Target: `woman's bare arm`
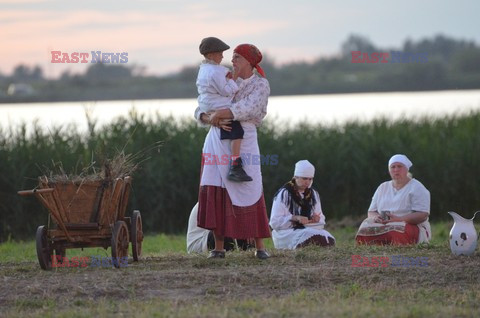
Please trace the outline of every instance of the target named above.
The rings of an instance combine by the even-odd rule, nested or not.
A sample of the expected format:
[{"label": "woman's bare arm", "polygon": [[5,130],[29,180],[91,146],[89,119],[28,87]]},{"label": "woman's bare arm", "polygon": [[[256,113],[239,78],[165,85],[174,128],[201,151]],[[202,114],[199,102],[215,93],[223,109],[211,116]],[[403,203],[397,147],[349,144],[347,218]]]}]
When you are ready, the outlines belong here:
[{"label": "woman's bare arm", "polygon": [[394,215],[390,215],[390,220],[387,220],[386,223],[391,222],[396,222],[403,221],[407,223],[416,225],[417,224],[424,222],[428,217],[429,213],[425,212],[419,212],[421,211],[417,212],[413,212],[400,217]]}]

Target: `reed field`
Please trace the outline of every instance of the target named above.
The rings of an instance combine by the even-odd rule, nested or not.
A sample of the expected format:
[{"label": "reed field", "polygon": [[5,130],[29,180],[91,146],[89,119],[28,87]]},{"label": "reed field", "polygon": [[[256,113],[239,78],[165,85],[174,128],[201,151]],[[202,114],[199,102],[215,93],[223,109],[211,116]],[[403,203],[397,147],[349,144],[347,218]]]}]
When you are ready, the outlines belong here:
[{"label": "reed field", "polygon": [[[273,250],[271,239],[266,242],[271,258],[265,261],[254,258],[252,250],[228,252],[224,260],[208,260],[205,254],[187,255],[184,235],[148,235],[144,241],[144,254],[138,263],[132,262],[131,256],[127,267],[117,269],[109,267],[61,268],[55,268],[50,271],[41,270],[35,256],[35,241],[17,242],[10,241],[0,244],[0,275],[2,282],[0,293],[0,316],[5,317],[255,317],[447,317],[478,317],[480,293],[479,251],[470,257],[452,255],[448,245],[448,234],[453,221],[432,223],[433,239],[430,244],[406,247],[382,246],[356,246],[354,242],[356,227],[345,225],[345,221],[327,223],[327,229],[336,237],[337,245],[331,248],[309,247],[294,251]],[[393,266],[392,260],[388,267],[354,267],[351,260],[354,255],[365,257],[401,257],[411,259],[423,258],[427,262],[420,266],[405,262],[401,266]],[[67,250],[67,257],[101,255],[106,257],[110,255],[110,249],[86,248],[82,250]]]},{"label": "reed field", "polygon": [[[357,218],[365,215],[373,193],[380,183],[389,179],[386,162],[394,153],[406,153],[414,164],[410,172],[431,191],[431,221],[448,220],[448,211],[455,211],[468,218],[480,207],[480,113],[476,112],[463,116],[438,119],[397,120],[379,119],[366,123],[352,122],[339,126],[326,126],[311,124],[291,124],[267,120],[259,130],[259,145],[264,158],[262,170],[266,203],[269,209],[276,190],[291,178],[295,162],[306,158],[316,166],[314,186],[320,193],[324,212],[327,219]],[[37,227],[48,222],[48,213],[34,197],[19,197],[17,190],[31,189],[37,186],[37,177],[43,175],[49,176],[59,171],[72,175],[79,174],[87,167],[99,169],[104,161],[121,153],[134,156],[139,168],[133,173],[133,186],[127,216],[134,209],[141,210],[145,232],[175,234],[185,232],[189,213],[197,200],[202,147],[207,129],[199,126],[192,120],[180,121],[159,116],[149,119],[133,112],[126,118],[121,118],[107,126],[98,127],[94,120],[90,120],[88,134],[79,133],[74,127],[65,126],[46,130],[36,125],[29,134],[24,126],[0,132],[0,242],[9,239],[32,239]]]},{"label": "reed field", "polygon": [[[90,121],[89,134],[81,134],[72,127],[60,127],[47,131],[37,126],[30,135],[24,127],[0,133],[0,240],[0,317],[111,317],[116,316],[151,317],[418,317],[476,317],[480,311],[480,253],[465,257],[452,256],[448,243],[448,234],[453,222],[446,212],[452,210],[470,218],[479,207],[479,177],[480,113],[432,120],[426,119],[393,121],[380,119],[367,123],[352,122],[341,126],[303,125],[267,121],[259,130],[260,147],[265,160],[262,168],[265,196],[268,208],[277,189],[292,176],[294,162],[307,158],[317,167],[314,185],[320,192],[328,230],[338,239],[334,248],[309,247],[294,251],[274,250],[271,239],[265,242],[272,257],[264,262],[254,258],[252,250],[228,252],[225,260],[208,260],[205,254],[190,255],[186,253],[185,235],[189,213],[197,198],[202,144],[207,131],[192,121],[176,121],[172,118],[146,119],[133,113],[103,128]],[[48,223],[48,212],[32,197],[19,197],[17,190],[34,188],[40,175],[51,177],[56,175],[81,176],[99,172],[104,161],[120,154],[131,156],[139,166],[133,173],[133,186],[128,210],[140,209],[146,234],[141,261],[137,263],[130,258],[127,268],[96,267],[56,268],[50,271],[41,270],[36,257],[34,237],[36,227]],[[406,153],[413,162],[412,173],[430,190],[432,197],[431,217],[433,238],[431,244],[407,247],[355,246],[354,236],[377,186],[388,178],[387,161],[393,153]],[[366,258],[380,257],[428,260],[426,266],[410,265],[379,267],[353,267],[351,258],[356,255]],[[87,248],[67,251],[67,257],[110,257],[110,249]]]}]

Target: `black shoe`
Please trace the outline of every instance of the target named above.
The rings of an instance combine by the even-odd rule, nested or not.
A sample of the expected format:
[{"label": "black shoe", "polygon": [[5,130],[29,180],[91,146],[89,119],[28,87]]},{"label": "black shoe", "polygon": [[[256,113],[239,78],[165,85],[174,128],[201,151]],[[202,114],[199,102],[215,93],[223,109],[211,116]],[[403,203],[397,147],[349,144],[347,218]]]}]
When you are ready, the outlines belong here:
[{"label": "black shoe", "polygon": [[259,259],[264,260],[269,258],[270,257],[268,253],[264,250],[258,250],[255,252],[255,256]]},{"label": "black shoe", "polygon": [[237,182],[241,182],[252,181],[253,179],[249,176],[247,175],[242,166],[242,162],[241,157],[239,157],[234,161],[230,160],[230,165],[229,172],[227,176],[227,179],[231,181]]},{"label": "black shoe", "polygon": [[211,252],[210,250],[209,256],[207,258],[211,259],[216,258],[225,258],[225,249],[224,251],[220,251],[212,250]]}]

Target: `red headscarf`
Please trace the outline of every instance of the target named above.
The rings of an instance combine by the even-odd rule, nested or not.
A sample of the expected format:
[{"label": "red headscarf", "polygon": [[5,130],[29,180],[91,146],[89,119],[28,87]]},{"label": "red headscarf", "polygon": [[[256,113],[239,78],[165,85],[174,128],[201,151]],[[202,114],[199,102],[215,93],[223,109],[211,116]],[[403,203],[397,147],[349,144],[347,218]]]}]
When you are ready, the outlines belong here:
[{"label": "red headscarf", "polygon": [[262,68],[258,65],[261,61],[262,59],[262,55],[258,48],[255,46],[251,44],[240,44],[242,45],[238,45],[234,50],[234,53],[236,53],[240,55],[246,59],[258,72],[261,76],[265,77],[265,74]]}]

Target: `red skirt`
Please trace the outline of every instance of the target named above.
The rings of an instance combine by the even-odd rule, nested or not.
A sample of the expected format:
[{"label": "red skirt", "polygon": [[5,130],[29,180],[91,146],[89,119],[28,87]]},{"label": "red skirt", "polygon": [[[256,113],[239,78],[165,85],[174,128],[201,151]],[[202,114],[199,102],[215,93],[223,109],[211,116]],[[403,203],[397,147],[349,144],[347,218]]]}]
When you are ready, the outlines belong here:
[{"label": "red skirt", "polygon": [[376,235],[368,236],[356,235],[356,241],[358,244],[375,245],[404,245],[417,244],[419,237],[419,229],[417,225],[407,223],[405,226],[405,230],[404,233],[399,232],[393,230],[382,234]]},{"label": "red skirt", "polygon": [[217,235],[238,239],[261,238],[267,238],[271,237],[268,221],[265,202],[263,193],[256,204],[246,207],[241,207],[232,205],[227,189],[215,186],[201,186],[199,193],[199,201],[197,221],[199,227],[211,230]]}]

